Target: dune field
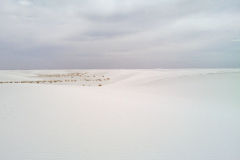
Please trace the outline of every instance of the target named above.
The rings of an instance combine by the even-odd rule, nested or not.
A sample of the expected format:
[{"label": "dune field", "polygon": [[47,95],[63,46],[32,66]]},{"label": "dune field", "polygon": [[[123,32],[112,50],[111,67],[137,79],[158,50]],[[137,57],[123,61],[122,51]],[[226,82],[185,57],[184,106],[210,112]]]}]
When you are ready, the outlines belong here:
[{"label": "dune field", "polygon": [[144,69],[142,70],[4,70],[0,71],[0,160],[6,160],[240,160],[240,69]]}]

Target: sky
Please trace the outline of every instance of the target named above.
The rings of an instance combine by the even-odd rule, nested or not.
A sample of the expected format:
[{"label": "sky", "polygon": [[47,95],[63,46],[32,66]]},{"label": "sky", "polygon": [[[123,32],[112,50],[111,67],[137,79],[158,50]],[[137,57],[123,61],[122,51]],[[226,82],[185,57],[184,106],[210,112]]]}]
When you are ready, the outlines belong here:
[{"label": "sky", "polygon": [[233,68],[240,67],[240,0],[0,0],[0,69],[54,69],[109,68]]}]

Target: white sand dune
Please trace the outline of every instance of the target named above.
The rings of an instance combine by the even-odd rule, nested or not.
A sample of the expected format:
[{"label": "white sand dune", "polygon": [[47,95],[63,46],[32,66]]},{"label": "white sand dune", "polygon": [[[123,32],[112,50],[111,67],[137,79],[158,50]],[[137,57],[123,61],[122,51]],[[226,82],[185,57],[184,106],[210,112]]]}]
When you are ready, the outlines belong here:
[{"label": "white sand dune", "polygon": [[[0,160],[240,160],[240,69],[190,69],[174,70],[154,69],[152,70],[61,70],[49,71],[45,70],[39,71],[0,71],[0,82],[40,81],[40,83],[0,83]],[[73,73],[87,73],[80,76],[67,76]],[[63,81],[50,84],[44,81],[54,80]],[[54,77],[40,75],[55,75]],[[67,78],[75,81],[65,81]]]}]

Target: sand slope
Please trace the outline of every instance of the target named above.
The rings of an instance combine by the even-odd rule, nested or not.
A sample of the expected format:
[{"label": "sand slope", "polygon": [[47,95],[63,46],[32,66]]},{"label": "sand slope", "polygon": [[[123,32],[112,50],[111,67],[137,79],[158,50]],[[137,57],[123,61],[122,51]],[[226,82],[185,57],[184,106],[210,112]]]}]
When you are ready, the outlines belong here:
[{"label": "sand slope", "polygon": [[[0,159],[7,160],[61,160],[147,160],[151,159],[172,160],[240,160],[240,145],[240,69],[208,69],[166,70],[154,69],[156,70],[78,70],[44,71],[0,71],[0,81],[4,82],[17,81],[47,81],[51,78],[38,75],[66,75],[74,73],[85,73],[90,76],[87,82],[83,77],[66,77],[71,79],[76,79],[76,82],[36,83],[6,83],[0,84]],[[105,81],[96,81],[98,77],[110,79]],[[59,76],[58,80],[65,80],[66,76]],[[103,86],[98,86],[100,82]]]}]

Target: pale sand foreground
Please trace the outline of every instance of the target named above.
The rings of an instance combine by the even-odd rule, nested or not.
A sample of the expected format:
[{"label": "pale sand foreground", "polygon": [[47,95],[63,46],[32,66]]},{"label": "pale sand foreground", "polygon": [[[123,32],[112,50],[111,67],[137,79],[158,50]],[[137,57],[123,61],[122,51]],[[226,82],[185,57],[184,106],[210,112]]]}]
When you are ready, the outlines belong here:
[{"label": "pale sand foreground", "polygon": [[[6,160],[136,160],[240,160],[240,69],[210,69],[162,70],[155,70],[79,70],[45,71],[0,71],[0,87],[0,160]],[[49,83],[57,80],[61,81]],[[27,83],[19,83],[24,81]]]}]

